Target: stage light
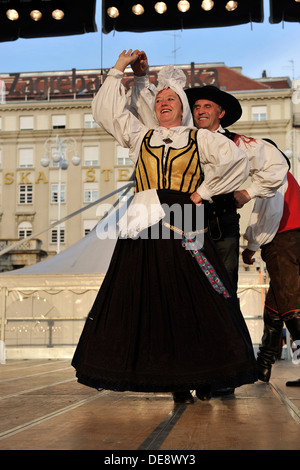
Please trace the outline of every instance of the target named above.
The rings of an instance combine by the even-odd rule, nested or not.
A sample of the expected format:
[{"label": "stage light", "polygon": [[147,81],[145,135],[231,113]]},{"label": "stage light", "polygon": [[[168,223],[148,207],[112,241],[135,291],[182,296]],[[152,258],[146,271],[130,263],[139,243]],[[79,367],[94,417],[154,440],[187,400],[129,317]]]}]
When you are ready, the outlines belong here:
[{"label": "stage light", "polygon": [[234,11],[238,6],[238,2],[236,1],[228,1],[225,7],[227,11]]},{"label": "stage light", "polygon": [[9,20],[14,21],[18,20],[19,18],[19,13],[14,9],[10,9],[6,11],[6,15]]},{"label": "stage light", "polygon": [[107,9],[107,13],[110,18],[114,18],[114,19],[118,17],[119,15],[119,11],[116,7],[112,6],[114,7],[111,7]]},{"label": "stage light", "polygon": [[42,13],[38,10],[32,10],[30,13],[30,17],[35,21],[39,21],[42,17]]},{"label": "stage light", "polygon": [[201,6],[202,9],[206,11],[210,11],[214,6],[214,2],[211,0],[203,0]]},{"label": "stage light", "polygon": [[142,15],[144,12],[144,7],[140,4],[135,4],[134,6],[133,4],[132,11],[133,13],[138,16],[138,15]]},{"label": "stage light", "polygon": [[63,11],[60,9],[56,9],[52,11],[52,15],[53,19],[57,20],[58,21],[62,20],[64,17],[64,11]]},{"label": "stage light", "polygon": [[189,1],[185,0],[180,0],[177,5],[178,10],[184,13],[188,11],[190,9],[190,5]]},{"label": "stage light", "polygon": [[166,12],[167,10],[167,6],[165,2],[157,2],[154,7],[157,13],[162,14]]}]

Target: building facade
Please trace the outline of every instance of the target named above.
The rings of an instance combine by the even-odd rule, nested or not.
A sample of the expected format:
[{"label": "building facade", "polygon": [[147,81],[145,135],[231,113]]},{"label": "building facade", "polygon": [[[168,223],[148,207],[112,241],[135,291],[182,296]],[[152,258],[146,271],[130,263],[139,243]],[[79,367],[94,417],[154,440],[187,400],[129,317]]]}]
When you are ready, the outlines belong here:
[{"label": "building facade", "polygon": [[[107,70],[73,71],[29,73],[0,74],[1,93],[0,98],[0,248],[7,244],[7,240],[15,240],[37,234],[36,261],[61,251],[74,244],[93,228],[106,211],[109,204],[114,203],[117,195],[111,197],[101,204],[91,204],[127,183],[133,171],[127,150],[122,148],[94,122],[91,113],[91,102],[105,77]],[[192,64],[180,66],[185,72],[189,86],[200,86],[211,84],[231,93],[240,100],[243,110],[242,118],[230,129],[236,132],[256,137],[273,139],[282,150],[290,148],[294,151],[291,158],[293,174],[298,176],[295,125],[299,124],[300,108],[293,106],[293,86],[288,78],[269,78],[251,79],[242,75],[241,69],[226,67],[223,63],[213,64]],[[59,171],[59,164],[53,160],[58,141],[64,143],[63,152],[69,164],[67,169]],[[29,254],[26,260],[15,257],[11,264],[11,269],[33,263]],[[124,84],[128,90],[132,84],[133,76],[130,70],[124,76]],[[150,79],[155,83],[160,67],[151,67]],[[81,211],[58,226],[54,225],[56,221],[75,213]],[[72,165],[72,158],[75,154],[81,156],[79,165]],[[49,167],[43,166],[43,158],[46,154],[50,161]],[[9,269],[7,259],[4,270]],[[67,146],[72,141],[74,146]]]}]

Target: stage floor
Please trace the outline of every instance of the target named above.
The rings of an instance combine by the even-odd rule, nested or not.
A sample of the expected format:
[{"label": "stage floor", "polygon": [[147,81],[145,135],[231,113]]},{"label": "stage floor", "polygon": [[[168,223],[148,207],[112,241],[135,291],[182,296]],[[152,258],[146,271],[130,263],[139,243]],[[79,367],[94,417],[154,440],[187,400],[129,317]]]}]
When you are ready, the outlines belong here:
[{"label": "stage floor", "polygon": [[153,394],[124,392],[96,391],[77,383],[74,371],[68,360],[10,360],[0,368],[0,450],[107,450],[111,456],[114,451],[134,451],[139,450],[168,451],[231,450],[300,450],[300,387],[285,387],[285,381],[300,379],[300,367],[287,360],[280,360],[274,366],[270,384],[261,382],[236,389],[235,395],[219,398],[214,398],[207,402],[202,402],[195,398],[195,404],[174,406],[171,394]]}]

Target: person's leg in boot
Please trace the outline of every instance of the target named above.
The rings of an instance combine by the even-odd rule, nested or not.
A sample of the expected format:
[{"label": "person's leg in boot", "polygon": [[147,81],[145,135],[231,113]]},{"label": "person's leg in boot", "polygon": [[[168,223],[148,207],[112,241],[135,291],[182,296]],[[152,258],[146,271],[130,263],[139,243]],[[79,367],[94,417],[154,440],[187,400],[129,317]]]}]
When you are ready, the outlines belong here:
[{"label": "person's leg in boot", "polygon": [[196,397],[202,401],[207,401],[211,399],[212,397],[211,386],[208,384],[203,384],[202,386],[197,389],[196,390]]},{"label": "person's leg in boot", "polygon": [[259,380],[266,382],[270,380],[272,366],[278,357],[280,353],[282,344],[282,339],[283,321],[280,316],[271,311],[265,307],[264,312],[264,331],[262,339],[262,343],[259,348],[259,351],[257,357],[257,371]]},{"label": "person's leg in boot", "polygon": [[[286,320],[286,326],[289,331],[291,336],[293,340],[293,342],[297,342],[296,345],[297,349],[296,353],[299,358],[300,354],[298,350],[300,349],[300,311],[297,311],[292,319],[288,320]],[[300,387],[300,379],[298,379],[298,380],[286,382],[286,386]]]},{"label": "person's leg in boot", "polygon": [[189,390],[187,391],[185,391],[173,392],[173,399],[175,404],[190,404],[194,403],[194,399],[192,395]]},{"label": "person's leg in boot", "polygon": [[[227,213],[218,217],[217,219],[219,231],[217,230],[216,236],[219,237],[215,242],[217,253],[224,264],[235,292],[237,292],[238,286],[239,253],[240,234],[239,223],[240,215],[235,212],[232,213],[228,212]],[[230,387],[221,388],[212,392],[208,387],[203,387],[196,392],[197,397],[201,400],[209,400],[211,396],[216,397],[228,396],[234,394],[236,388]]]}]

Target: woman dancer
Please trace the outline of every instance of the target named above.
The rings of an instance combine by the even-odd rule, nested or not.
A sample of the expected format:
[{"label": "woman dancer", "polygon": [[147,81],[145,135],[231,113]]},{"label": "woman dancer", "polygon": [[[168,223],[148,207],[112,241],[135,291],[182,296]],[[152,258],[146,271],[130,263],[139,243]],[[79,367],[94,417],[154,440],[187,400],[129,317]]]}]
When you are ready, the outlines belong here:
[{"label": "woman dancer", "polygon": [[[119,391],[172,392],[175,403],[194,402],[189,390],[195,390],[199,399],[207,399],[214,390],[226,387],[236,387],[256,381],[255,361],[250,337],[225,269],[218,259],[213,244],[206,230],[205,217],[199,226],[198,210],[211,200],[212,195],[235,191],[248,175],[248,163],[246,155],[228,139],[218,134],[192,128],[192,118],[184,90],[185,74],[169,65],[160,71],[154,110],[159,124],[155,129],[149,129],[139,122],[129,110],[122,81],[124,69],[137,59],[139,51],[121,53],[114,67],[109,73],[92,104],[94,119],[123,146],[130,149],[130,156],[136,164],[136,194],[125,218],[121,222],[121,232],[108,271],[88,317],[72,362],[80,382],[92,387]],[[199,240],[199,232],[204,238],[203,247]],[[187,234],[186,225],[193,233]]]}]

